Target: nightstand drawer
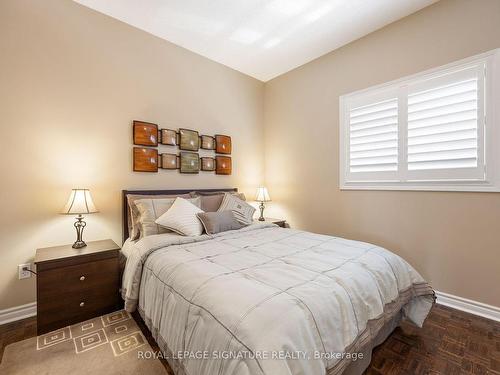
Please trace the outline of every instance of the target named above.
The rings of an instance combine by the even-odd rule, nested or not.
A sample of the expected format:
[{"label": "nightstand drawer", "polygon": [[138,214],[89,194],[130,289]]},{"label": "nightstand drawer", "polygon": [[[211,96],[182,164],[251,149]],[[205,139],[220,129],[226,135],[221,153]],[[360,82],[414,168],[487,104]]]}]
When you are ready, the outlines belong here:
[{"label": "nightstand drawer", "polygon": [[63,293],[65,295],[88,290],[105,289],[118,291],[119,285],[119,265],[117,257],[103,260],[58,268],[39,272],[38,276],[39,288],[39,294],[38,298],[48,299],[60,297]]},{"label": "nightstand drawer", "polygon": [[119,297],[118,293],[107,290],[95,293],[95,291],[89,292],[73,293],[65,295],[51,303],[46,303],[38,304],[37,309],[38,319],[38,323],[42,329],[46,332],[56,328],[87,320],[97,315],[101,315],[116,310],[118,305]]},{"label": "nightstand drawer", "polygon": [[117,291],[108,289],[100,291],[94,290],[76,293],[64,294],[57,299],[53,300],[49,303],[39,303],[37,307],[38,312],[40,312],[48,316],[47,321],[53,320],[52,316],[56,316],[61,310],[67,318],[71,317],[81,315],[94,310],[99,310],[107,307],[116,305],[119,296]]}]

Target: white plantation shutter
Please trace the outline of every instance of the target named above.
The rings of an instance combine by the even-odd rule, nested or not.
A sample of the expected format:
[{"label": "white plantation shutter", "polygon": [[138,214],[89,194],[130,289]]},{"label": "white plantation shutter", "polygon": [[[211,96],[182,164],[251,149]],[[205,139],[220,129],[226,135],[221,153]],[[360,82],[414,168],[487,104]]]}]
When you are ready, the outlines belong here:
[{"label": "white plantation shutter", "polygon": [[461,190],[500,191],[500,160],[500,122],[500,50],[496,50],[488,53],[392,83],[342,96],[340,100],[341,117],[340,132],[340,184],[342,188],[383,189],[442,190]]},{"label": "white plantation shutter", "polygon": [[[479,178],[484,171],[480,154],[482,152],[484,107],[483,93],[484,89],[483,81],[484,71],[484,65],[476,66],[410,85],[407,98],[408,108],[407,164],[409,176],[446,179],[461,178]],[[410,171],[421,171],[416,174]]]},{"label": "white plantation shutter", "polygon": [[371,172],[396,171],[398,162],[398,103],[397,98],[390,99],[354,108],[350,110],[350,123],[349,131],[350,151],[349,155],[350,165],[350,172]]}]

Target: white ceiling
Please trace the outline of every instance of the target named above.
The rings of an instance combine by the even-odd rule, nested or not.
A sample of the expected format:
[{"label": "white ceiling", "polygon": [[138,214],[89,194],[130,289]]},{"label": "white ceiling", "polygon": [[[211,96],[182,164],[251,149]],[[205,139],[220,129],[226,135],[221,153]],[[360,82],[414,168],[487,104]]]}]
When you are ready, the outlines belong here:
[{"label": "white ceiling", "polygon": [[139,0],[74,0],[81,4],[120,20],[225,65],[263,81],[269,80],[410,14],[433,3],[438,0]]}]

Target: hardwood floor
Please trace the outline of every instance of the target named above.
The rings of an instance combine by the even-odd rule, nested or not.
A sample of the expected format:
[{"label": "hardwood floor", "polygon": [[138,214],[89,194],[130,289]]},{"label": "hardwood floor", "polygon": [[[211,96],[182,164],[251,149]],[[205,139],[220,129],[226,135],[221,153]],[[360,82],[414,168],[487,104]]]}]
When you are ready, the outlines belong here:
[{"label": "hardwood floor", "polygon": [[21,320],[11,323],[0,325],[0,362],[3,357],[4,348],[8,345],[12,343],[26,339],[31,337],[36,336],[37,328],[36,321],[36,317],[32,317],[30,318]]},{"label": "hardwood floor", "polygon": [[[374,350],[371,364],[365,375],[442,374],[493,374],[500,375],[500,323],[475,316],[436,304],[421,330],[408,323],[404,323],[392,333],[386,341]],[[24,320],[0,326],[0,358],[3,354],[4,347],[11,343],[31,337],[36,335],[36,318],[30,318]],[[134,316],[154,350],[159,350],[156,344],[142,322]],[[163,362],[168,374],[172,374],[167,363]]]},{"label": "hardwood floor", "polygon": [[385,342],[374,350],[370,368],[366,371],[366,375],[385,374],[500,374],[500,323],[439,305],[435,305],[425,323],[423,328],[419,329],[408,323],[404,323],[393,332]]}]

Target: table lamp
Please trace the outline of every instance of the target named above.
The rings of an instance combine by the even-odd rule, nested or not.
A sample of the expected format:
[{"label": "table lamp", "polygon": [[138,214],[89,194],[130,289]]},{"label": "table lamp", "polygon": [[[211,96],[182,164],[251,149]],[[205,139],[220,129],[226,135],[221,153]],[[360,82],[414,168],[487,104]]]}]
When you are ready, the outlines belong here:
[{"label": "table lamp", "polygon": [[257,219],[260,221],[265,221],[265,219],[263,215],[265,206],[264,203],[265,202],[271,201],[269,194],[266,187],[259,187],[257,190],[256,197],[256,201],[260,202],[259,208],[260,210],[260,217]]},{"label": "table lamp", "polygon": [[89,189],[73,189],[65,206],[61,212],[61,214],[69,214],[78,215],[74,224],[77,234],[77,239],[72,248],[78,249],[87,246],[82,237],[86,223],[83,219],[83,214],[89,214],[98,212],[93,202]]}]

